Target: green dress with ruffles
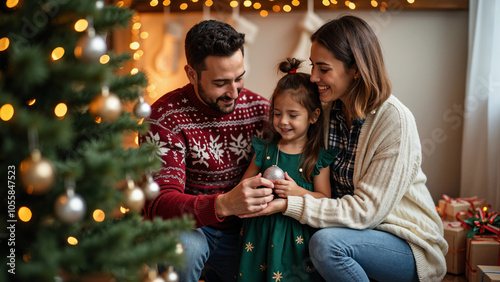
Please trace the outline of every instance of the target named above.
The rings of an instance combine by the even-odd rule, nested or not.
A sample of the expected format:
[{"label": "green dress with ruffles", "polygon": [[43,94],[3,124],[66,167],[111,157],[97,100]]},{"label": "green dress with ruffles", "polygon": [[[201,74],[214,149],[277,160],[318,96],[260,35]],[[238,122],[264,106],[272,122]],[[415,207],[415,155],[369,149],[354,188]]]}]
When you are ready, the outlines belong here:
[{"label": "green dress with ruffles", "polygon": [[[244,219],[241,234],[242,253],[237,281],[272,281],[276,282],[295,281],[323,281],[319,274],[314,268],[310,259],[308,249],[308,242],[315,229],[281,213],[276,213],[271,215]],[[278,158],[277,165],[291,177],[298,185],[310,191],[314,190],[313,183],[307,182],[301,175],[301,154],[288,154],[278,151],[277,142],[274,141],[268,144],[265,140],[253,137],[252,146],[256,154],[255,162],[263,172],[269,167],[276,164]],[[321,150],[313,175],[319,175],[319,168],[328,167],[334,160],[338,150]]]}]

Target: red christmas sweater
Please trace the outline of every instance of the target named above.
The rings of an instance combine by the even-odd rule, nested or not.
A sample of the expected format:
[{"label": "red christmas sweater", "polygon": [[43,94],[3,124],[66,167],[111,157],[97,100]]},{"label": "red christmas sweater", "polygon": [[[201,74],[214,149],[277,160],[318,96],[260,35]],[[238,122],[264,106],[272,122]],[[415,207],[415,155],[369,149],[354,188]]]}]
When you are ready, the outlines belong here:
[{"label": "red christmas sweater", "polygon": [[251,159],[251,140],[253,136],[262,137],[262,130],[268,118],[269,102],[262,97],[246,89],[241,91],[234,111],[230,114],[223,114],[205,105],[197,98],[192,85],[188,84],[163,96],[152,105],[152,113],[149,119],[150,129],[146,135],[141,136],[140,141],[154,143],[158,147],[157,154],[162,160],[162,169],[153,176],[161,188],[160,193],[154,200],[148,201],[145,206],[145,213],[148,218],[160,216],[165,219],[179,217],[184,214],[192,214],[198,227],[210,225],[220,228],[227,228],[237,217],[218,218],[215,211],[215,201],[218,194],[227,192],[239,183]]}]

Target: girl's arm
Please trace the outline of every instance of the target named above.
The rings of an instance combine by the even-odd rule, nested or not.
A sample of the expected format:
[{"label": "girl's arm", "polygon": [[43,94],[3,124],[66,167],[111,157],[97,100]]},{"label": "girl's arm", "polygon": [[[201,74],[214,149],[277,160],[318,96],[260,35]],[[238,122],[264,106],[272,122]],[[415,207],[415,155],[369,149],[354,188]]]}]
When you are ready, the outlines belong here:
[{"label": "girl's arm", "polygon": [[330,168],[329,166],[324,168],[319,168],[320,173],[313,178],[314,189],[314,193],[316,193],[319,195],[324,195],[320,197],[316,196],[310,192],[313,197],[318,198],[323,198],[321,197],[331,198],[330,174]]},{"label": "girl's arm", "polygon": [[255,161],[255,157],[257,156],[254,155],[251,162],[241,179],[240,182],[245,179],[250,178],[259,174],[260,172],[260,168],[256,165]]},{"label": "girl's arm", "polygon": [[331,196],[329,174],[330,174],[329,167],[324,168],[320,168],[320,174],[314,176],[313,181],[314,187],[314,191],[310,191],[302,187],[298,186],[294,180],[285,172],[285,180],[274,180],[276,194],[280,197],[285,198],[289,196],[304,196],[306,193],[316,198],[330,198]]}]

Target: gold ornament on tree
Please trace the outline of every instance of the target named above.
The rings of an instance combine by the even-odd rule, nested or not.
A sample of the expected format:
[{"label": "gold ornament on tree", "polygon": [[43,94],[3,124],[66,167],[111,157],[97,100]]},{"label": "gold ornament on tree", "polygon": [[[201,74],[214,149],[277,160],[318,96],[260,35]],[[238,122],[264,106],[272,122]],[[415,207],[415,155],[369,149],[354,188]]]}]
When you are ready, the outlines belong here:
[{"label": "gold ornament on tree", "polygon": [[101,121],[105,123],[109,123],[113,122],[119,118],[121,114],[122,110],[122,104],[120,99],[114,94],[109,91],[109,87],[103,85],[101,93],[95,96],[90,103],[89,107],[89,111],[91,115],[97,118],[101,118]]},{"label": "gold ornament on tree", "polygon": [[31,149],[31,156],[23,160],[20,165],[20,179],[27,193],[37,195],[44,194],[50,190],[55,180],[56,176],[55,170],[51,162],[42,156],[40,151],[38,148],[37,133],[35,129],[30,129],[29,134],[28,132],[29,145]]},{"label": "gold ornament on tree", "polygon": [[136,186],[133,180],[129,179],[127,179],[127,187],[125,188],[124,195],[124,203],[125,207],[133,211],[139,211],[143,208],[146,199],[143,190],[139,187]]}]

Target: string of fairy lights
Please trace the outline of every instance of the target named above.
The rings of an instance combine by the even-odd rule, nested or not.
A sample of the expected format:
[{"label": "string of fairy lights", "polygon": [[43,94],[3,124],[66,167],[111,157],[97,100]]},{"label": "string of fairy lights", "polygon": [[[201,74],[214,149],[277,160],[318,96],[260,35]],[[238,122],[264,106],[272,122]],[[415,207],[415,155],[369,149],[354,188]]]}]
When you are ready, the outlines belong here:
[{"label": "string of fairy lights", "polygon": [[[282,3],[276,3],[272,5],[275,0],[267,0],[267,1],[271,2],[271,8],[269,11],[263,8],[264,7],[263,3],[265,0],[258,1],[246,0],[233,0],[229,2],[229,7],[234,8],[241,7],[253,9],[259,12],[260,16],[267,17],[271,11],[277,13],[282,11],[287,13],[290,12],[303,3],[308,4],[308,0],[291,0],[290,4]],[[203,3],[203,7],[213,7],[216,0],[187,0],[179,1],[163,0],[164,1],[156,0],[150,0],[149,6],[154,7],[162,5],[166,7],[171,6],[175,6],[181,11],[189,11],[194,4]],[[352,10],[357,9],[356,1],[321,0],[321,4],[326,7],[333,7],[343,5]],[[372,8],[378,8],[380,11],[385,12],[389,6],[387,2],[383,0],[368,0]],[[116,5],[126,5],[129,1],[118,1]],[[409,4],[413,4],[416,0],[406,0]]]}]

